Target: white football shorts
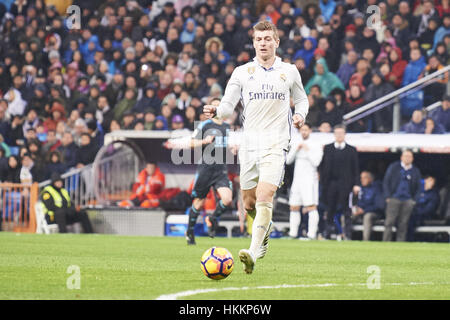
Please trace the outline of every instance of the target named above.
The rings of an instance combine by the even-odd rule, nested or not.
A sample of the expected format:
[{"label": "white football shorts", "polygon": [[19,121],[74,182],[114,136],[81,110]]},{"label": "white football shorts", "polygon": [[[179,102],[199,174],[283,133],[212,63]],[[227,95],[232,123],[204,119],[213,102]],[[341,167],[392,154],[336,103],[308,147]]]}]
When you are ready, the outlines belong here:
[{"label": "white football shorts", "polygon": [[295,179],[291,187],[289,199],[289,206],[307,206],[318,205],[319,189],[319,184],[318,179]]},{"label": "white football shorts", "polygon": [[270,149],[268,150],[239,150],[240,172],[240,182],[242,190],[247,190],[255,188],[260,180],[280,187],[283,182],[286,158],[286,151],[281,149]]}]

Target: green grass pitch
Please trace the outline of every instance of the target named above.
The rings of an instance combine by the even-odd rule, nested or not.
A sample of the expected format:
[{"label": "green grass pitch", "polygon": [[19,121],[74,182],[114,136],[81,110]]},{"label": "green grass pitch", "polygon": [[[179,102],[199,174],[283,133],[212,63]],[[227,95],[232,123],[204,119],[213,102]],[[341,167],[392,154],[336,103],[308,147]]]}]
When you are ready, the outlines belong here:
[{"label": "green grass pitch", "polygon": [[[253,275],[246,275],[238,258],[238,251],[249,246],[250,238],[215,238],[197,237],[197,246],[187,246],[184,237],[137,237],[106,235],[62,234],[45,235],[31,234],[19,234],[3,232],[0,236],[0,299],[138,299],[175,298],[181,299],[246,300],[350,299],[450,299],[450,245],[443,243],[403,243],[314,241],[310,242],[284,239],[271,239],[266,257],[257,261]],[[235,259],[234,271],[226,280],[213,281],[204,276],[200,269],[200,256],[210,246],[223,246],[230,250]],[[67,282],[73,274],[68,272],[69,265],[80,267],[80,289],[68,289]],[[376,266],[378,273],[368,273],[368,266]],[[376,286],[370,290],[368,283]]]}]

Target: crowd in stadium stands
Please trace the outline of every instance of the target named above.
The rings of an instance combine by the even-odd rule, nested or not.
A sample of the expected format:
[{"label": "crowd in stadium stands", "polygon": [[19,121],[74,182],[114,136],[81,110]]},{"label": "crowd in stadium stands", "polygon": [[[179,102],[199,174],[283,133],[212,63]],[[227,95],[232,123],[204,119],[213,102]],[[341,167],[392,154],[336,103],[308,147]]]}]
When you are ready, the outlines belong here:
[{"label": "crowd in stadium stands", "polygon": [[[228,79],[235,67],[247,62],[254,56],[251,38],[252,26],[256,21],[268,19],[278,26],[281,44],[277,54],[285,61],[297,65],[310,103],[308,120],[316,131],[329,132],[333,126],[342,122],[343,115],[448,65],[450,57],[450,5],[448,0],[366,0],[307,0],[260,0],[249,3],[241,0],[180,0],[174,1],[76,0],[72,3],[81,7],[81,25],[68,28],[66,8],[58,9],[42,0],[1,0],[0,5],[0,181],[20,182],[20,168],[31,161],[33,181],[48,180],[52,172],[62,173],[71,168],[79,168],[92,162],[103,141],[104,134],[114,130],[155,130],[194,129],[194,121],[203,120],[202,106],[214,97],[221,97]],[[441,133],[450,131],[450,103],[448,95],[443,99],[448,79],[446,75],[437,82],[401,99],[401,109],[405,122],[411,118],[403,131],[419,133]],[[348,132],[390,132],[392,128],[392,106],[349,125]],[[424,107],[442,99],[444,104],[428,115],[421,112]],[[232,128],[239,128],[241,109],[236,110]],[[374,16],[366,9],[371,5],[378,5],[380,15]],[[371,29],[369,22],[380,23]]]}]

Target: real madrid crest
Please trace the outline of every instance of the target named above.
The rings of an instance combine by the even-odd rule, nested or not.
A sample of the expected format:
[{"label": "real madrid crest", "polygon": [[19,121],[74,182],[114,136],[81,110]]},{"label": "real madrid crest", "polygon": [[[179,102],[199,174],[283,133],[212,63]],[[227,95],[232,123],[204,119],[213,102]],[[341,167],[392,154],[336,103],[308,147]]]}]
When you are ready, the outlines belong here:
[{"label": "real madrid crest", "polygon": [[287,79],[286,75],[284,74],[280,74],[280,79],[284,81],[284,83]]},{"label": "real madrid crest", "polygon": [[249,74],[253,74],[255,72],[255,68],[253,65],[252,67],[248,67],[248,72]]}]

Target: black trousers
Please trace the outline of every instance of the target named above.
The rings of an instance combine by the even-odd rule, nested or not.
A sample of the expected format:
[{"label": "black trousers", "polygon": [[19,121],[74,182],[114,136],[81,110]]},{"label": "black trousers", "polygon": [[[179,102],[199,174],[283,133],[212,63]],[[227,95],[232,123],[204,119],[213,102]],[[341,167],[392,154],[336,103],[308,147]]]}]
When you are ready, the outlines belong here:
[{"label": "black trousers", "polygon": [[344,226],[343,231],[347,239],[351,239],[352,233],[352,225],[351,212],[348,204],[348,200],[350,191],[343,187],[339,181],[332,180],[328,183],[325,191],[324,198],[327,208],[325,221],[326,223],[324,233],[324,237],[329,239],[331,233],[333,233],[335,226],[334,219],[339,210],[344,216]]},{"label": "black trousers", "polygon": [[[82,210],[78,211],[73,208],[63,208],[55,210],[54,215],[54,221],[58,226],[60,233],[67,233],[67,225],[71,225],[77,222],[81,223],[84,233],[93,233],[93,229],[90,221],[86,212],[86,211]],[[47,215],[47,222],[49,222],[49,218]]]}]

